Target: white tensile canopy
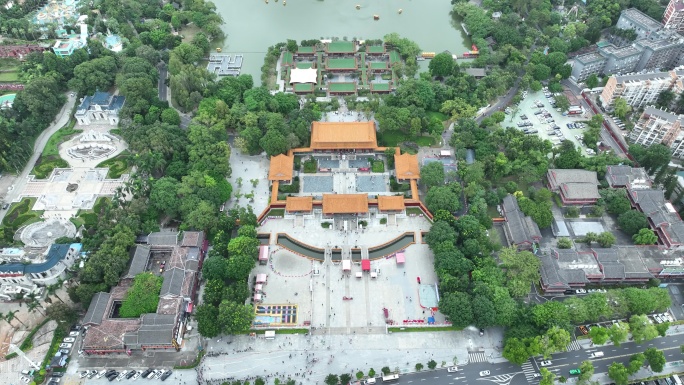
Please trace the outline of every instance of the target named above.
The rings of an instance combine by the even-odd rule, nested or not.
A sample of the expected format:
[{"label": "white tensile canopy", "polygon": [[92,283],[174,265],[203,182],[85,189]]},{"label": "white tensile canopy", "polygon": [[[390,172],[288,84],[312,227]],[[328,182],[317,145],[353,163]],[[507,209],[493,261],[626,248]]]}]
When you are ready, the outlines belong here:
[{"label": "white tensile canopy", "polygon": [[292,68],[290,75],[290,84],[299,83],[310,83],[317,84],[317,70],[314,68],[303,69],[297,68]]}]

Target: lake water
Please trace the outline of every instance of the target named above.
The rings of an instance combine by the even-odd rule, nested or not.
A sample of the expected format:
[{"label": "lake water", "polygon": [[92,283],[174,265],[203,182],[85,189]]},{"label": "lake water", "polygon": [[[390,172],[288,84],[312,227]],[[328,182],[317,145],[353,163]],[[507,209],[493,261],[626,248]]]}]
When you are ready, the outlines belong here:
[{"label": "lake water", "polygon": [[[304,40],[336,37],[352,39],[378,39],[391,32],[395,32],[418,43],[422,50],[437,53],[447,50],[460,55],[469,49],[465,42],[467,38],[460,28],[460,23],[455,23],[450,13],[452,7],[449,0],[288,0],[287,5],[283,7],[282,0],[270,0],[267,5],[264,0],[222,0],[215,2],[217,9],[224,19],[223,29],[227,37],[224,42],[223,53],[239,53],[244,54],[242,73],[253,75],[256,84],[260,84],[261,68],[267,48],[286,39]],[[374,15],[381,17],[377,22],[372,19]],[[356,4],[361,6],[360,11],[355,8]],[[403,10],[402,14],[398,13],[399,8]]]}]

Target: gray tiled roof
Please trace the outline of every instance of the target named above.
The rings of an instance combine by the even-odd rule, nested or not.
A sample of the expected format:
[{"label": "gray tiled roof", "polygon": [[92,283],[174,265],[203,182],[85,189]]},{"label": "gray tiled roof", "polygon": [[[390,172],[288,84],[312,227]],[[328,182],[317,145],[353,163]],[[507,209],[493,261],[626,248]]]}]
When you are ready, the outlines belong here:
[{"label": "gray tiled roof", "polygon": [[610,187],[626,187],[632,185],[633,183],[639,186],[647,185],[649,180],[644,169],[642,168],[633,168],[629,166],[621,165],[616,165],[612,166],[607,166],[606,179]]},{"label": "gray tiled roof", "polygon": [[148,239],[148,244],[154,246],[174,246],[178,244],[178,233],[164,231],[166,232],[157,232],[149,234]]},{"label": "gray tiled roof", "polygon": [[134,253],[127,273],[123,278],[133,278],[137,275],[145,271],[149,259],[150,251],[150,247],[143,245],[137,245],[134,249]]},{"label": "gray tiled roof", "polygon": [[510,243],[516,245],[535,242],[541,239],[541,234],[537,224],[523,214],[518,205],[517,200],[514,196],[509,194],[504,198],[502,207],[506,221],[504,229]]},{"label": "gray tiled roof", "polygon": [[94,295],[91,301],[90,305],[86,314],[83,320],[83,324],[92,324],[99,325],[102,321],[107,310],[107,306],[110,298],[110,293],[100,292]]},{"label": "gray tiled roof", "polygon": [[166,270],[163,275],[164,280],[163,281],[160,296],[172,295],[177,296],[182,296],[183,285],[185,278],[185,271],[179,268],[171,268],[173,269]]},{"label": "gray tiled roof", "polygon": [[569,183],[592,183],[597,185],[598,183],[597,173],[594,171],[590,171],[579,169],[549,169],[547,174],[551,175],[556,184]]},{"label": "gray tiled roof", "polygon": [[176,323],[176,315],[172,314],[168,315],[152,313],[142,315],[142,323],[140,327],[137,331],[126,333],[124,336],[124,342],[128,348],[138,348],[142,346],[159,345],[171,345],[174,330]]},{"label": "gray tiled roof", "polygon": [[201,231],[185,231],[181,242],[181,246],[186,247],[201,247],[204,240],[204,233]]}]

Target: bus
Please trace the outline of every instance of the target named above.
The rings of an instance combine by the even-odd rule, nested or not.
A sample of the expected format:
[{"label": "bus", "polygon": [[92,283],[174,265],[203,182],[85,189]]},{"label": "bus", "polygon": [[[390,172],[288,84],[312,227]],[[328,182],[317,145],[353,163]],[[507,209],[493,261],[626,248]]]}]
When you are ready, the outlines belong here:
[{"label": "bus", "polygon": [[382,379],[383,382],[397,381],[399,377],[399,375],[397,374],[388,374],[390,375],[383,376]]}]

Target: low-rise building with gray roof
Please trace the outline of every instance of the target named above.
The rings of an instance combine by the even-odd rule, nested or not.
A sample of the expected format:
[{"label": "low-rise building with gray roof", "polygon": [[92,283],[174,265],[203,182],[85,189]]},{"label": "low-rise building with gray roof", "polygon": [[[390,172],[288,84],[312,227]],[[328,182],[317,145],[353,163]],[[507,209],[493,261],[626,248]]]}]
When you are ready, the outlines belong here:
[{"label": "low-rise building with gray roof", "polygon": [[684,225],[677,211],[671,203],[665,199],[664,192],[662,189],[648,189],[636,190],[628,190],[628,196],[633,206],[638,210],[644,213],[648,218],[651,229],[655,232],[659,239],[659,243],[668,249],[673,249],[680,250],[684,249]]},{"label": "low-rise building with gray roof", "polygon": [[517,200],[513,195],[509,194],[504,199],[502,205],[502,211],[505,219],[504,228],[504,232],[509,245],[515,246],[520,250],[530,250],[534,248],[534,244],[539,242],[542,237],[538,226],[529,216],[525,216],[519,207]]},{"label": "low-rise building with gray roof", "polygon": [[651,182],[644,168],[639,168],[623,165],[613,165],[611,166],[607,166],[606,175],[606,180],[611,188],[645,189],[651,189]]},{"label": "low-rise building with gray roof", "polygon": [[133,248],[133,256],[130,263],[129,268],[127,272],[123,278],[133,279],[137,275],[146,271],[149,260],[150,254],[150,247],[143,245],[138,245]]},{"label": "low-rise building with gray roof", "polygon": [[142,315],[139,329],[125,334],[123,338],[124,343],[128,349],[140,349],[144,350],[153,349],[167,349],[175,347],[172,341],[174,341],[174,335],[178,330],[178,315],[174,314],[168,315],[152,313]]},{"label": "low-rise building with gray roof", "polygon": [[110,293],[100,292],[94,295],[88,308],[88,310],[83,320],[83,325],[97,325],[101,324],[104,318],[106,313],[109,309],[108,306],[110,299]]},{"label": "low-rise building with gray roof", "polygon": [[549,169],[547,173],[548,184],[551,191],[559,193],[563,204],[570,205],[584,205],[595,204],[600,197],[598,190],[598,181],[597,172],[578,169]]}]

